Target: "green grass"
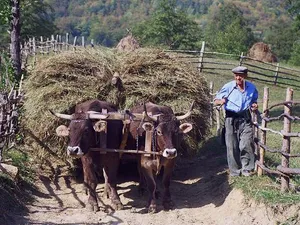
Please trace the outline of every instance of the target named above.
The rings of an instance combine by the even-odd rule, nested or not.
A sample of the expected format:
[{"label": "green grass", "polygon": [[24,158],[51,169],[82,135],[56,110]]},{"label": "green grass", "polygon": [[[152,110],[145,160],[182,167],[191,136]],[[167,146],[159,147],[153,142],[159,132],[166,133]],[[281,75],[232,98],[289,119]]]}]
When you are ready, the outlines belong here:
[{"label": "green grass", "polygon": [[257,177],[259,176],[254,176],[250,177],[244,177],[230,178],[233,186],[241,189],[249,197],[253,198],[258,202],[262,202],[270,205],[274,205],[278,203],[285,204],[295,204],[300,202],[300,195],[296,190],[292,190],[286,193],[281,193],[280,189],[280,185],[278,180],[271,177],[265,176]]}]

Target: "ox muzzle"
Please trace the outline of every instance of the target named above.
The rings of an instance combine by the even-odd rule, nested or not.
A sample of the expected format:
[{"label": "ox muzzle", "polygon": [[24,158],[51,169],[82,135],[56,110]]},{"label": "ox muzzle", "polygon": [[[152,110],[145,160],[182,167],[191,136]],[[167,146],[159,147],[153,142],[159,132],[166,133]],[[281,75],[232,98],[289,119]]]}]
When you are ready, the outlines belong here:
[{"label": "ox muzzle", "polygon": [[168,159],[172,159],[176,157],[177,157],[177,150],[174,148],[171,149],[168,148],[164,149],[162,156]]},{"label": "ox muzzle", "polygon": [[69,156],[78,158],[84,155],[83,151],[82,150],[79,146],[73,146],[75,147],[68,146],[67,149],[67,153]]}]

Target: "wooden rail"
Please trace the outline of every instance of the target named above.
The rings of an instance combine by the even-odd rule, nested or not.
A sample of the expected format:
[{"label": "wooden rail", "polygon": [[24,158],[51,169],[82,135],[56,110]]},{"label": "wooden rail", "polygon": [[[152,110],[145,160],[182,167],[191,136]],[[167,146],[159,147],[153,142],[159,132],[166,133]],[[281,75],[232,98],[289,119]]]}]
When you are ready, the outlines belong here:
[{"label": "wooden rail", "polygon": [[210,72],[226,70],[230,71],[234,66],[240,65],[244,65],[248,67],[248,71],[256,75],[256,77],[250,77],[254,80],[257,80],[276,85],[282,85],[287,87],[289,86],[300,89],[300,70],[290,68],[282,66],[278,63],[271,63],[265,62],[251,58],[252,57],[244,56],[242,52],[240,55],[205,51],[205,42],[202,42],[202,46],[200,51],[169,50],[164,50],[167,52],[172,52],[177,54],[180,59],[187,61],[196,65],[197,69],[201,72]]}]

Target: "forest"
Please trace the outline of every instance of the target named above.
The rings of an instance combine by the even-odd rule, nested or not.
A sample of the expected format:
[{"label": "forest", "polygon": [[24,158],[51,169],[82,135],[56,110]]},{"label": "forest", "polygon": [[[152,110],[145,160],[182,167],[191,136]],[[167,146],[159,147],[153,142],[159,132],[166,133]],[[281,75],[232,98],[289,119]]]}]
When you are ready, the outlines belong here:
[{"label": "forest", "polygon": [[[300,65],[299,18],[299,3],[295,0],[252,0],[248,1],[242,0],[231,1],[227,0],[118,0],[99,1],[95,0],[25,0],[20,2],[20,22],[21,26],[20,39],[22,43],[32,37],[48,37],[52,34],[63,34],[68,33],[72,36],[83,36],[89,41],[93,40],[94,44],[110,47],[115,47],[120,40],[129,33],[134,35],[142,46],[158,46],[169,49],[199,49],[201,42],[205,41],[211,50],[227,53],[234,53],[247,52],[255,42],[262,41],[269,45],[280,61],[295,65]],[[10,31],[11,27],[10,18],[10,3],[17,0],[4,0],[4,4],[0,5],[0,46],[3,51],[7,50],[10,42]]]}]

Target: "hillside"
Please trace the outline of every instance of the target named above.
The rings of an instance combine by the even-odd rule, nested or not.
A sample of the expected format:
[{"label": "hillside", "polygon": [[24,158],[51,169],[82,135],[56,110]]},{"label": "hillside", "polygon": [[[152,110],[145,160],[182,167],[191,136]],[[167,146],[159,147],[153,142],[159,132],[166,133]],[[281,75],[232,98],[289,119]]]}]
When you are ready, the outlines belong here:
[{"label": "hillside", "polygon": [[[125,30],[131,28],[137,23],[149,17],[154,11],[158,4],[158,1],[130,0],[119,1],[113,0],[102,1],[94,0],[43,0],[54,7],[55,13],[55,23],[62,32],[68,32],[74,36],[79,36],[84,35],[90,39],[94,39],[97,43],[107,46],[115,46],[118,41],[122,38],[127,31]],[[262,1],[256,0],[237,0],[233,1],[225,0],[177,0],[178,8],[183,9],[203,27],[209,19],[215,13],[221,2],[232,2],[237,5],[244,14],[245,18],[249,20],[252,30],[265,31],[267,32],[271,25],[277,24],[281,21],[288,21],[290,20],[284,4],[282,0],[266,0]]]}]

